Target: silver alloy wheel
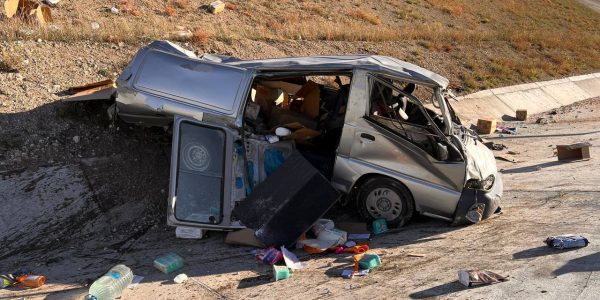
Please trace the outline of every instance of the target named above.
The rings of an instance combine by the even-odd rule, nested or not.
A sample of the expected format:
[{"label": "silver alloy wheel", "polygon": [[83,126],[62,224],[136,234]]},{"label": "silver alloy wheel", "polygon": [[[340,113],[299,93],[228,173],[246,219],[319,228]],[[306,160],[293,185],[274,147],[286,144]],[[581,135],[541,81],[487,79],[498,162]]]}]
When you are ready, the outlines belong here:
[{"label": "silver alloy wheel", "polygon": [[372,191],[368,194],[366,201],[366,206],[367,210],[372,217],[377,218],[384,218],[389,221],[395,219],[401,214],[402,210],[402,202],[400,196],[396,192],[391,189],[387,188],[377,188]]}]

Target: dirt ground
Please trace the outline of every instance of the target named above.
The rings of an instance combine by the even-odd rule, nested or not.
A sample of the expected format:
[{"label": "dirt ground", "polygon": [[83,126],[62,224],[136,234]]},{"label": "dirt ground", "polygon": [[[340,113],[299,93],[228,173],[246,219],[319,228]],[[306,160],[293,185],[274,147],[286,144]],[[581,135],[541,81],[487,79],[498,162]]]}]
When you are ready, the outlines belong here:
[{"label": "dirt ground", "polygon": [[[81,299],[91,282],[117,263],[123,263],[145,278],[140,285],[124,292],[122,299],[301,298],[340,298],[355,297],[382,298],[495,299],[499,298],[538,299],[572,298],[593,300],[600,291],[600,249],[595,241],[600,240],[600,218],[597,214],[599,151],[600,99],[593,99],[531,117],[529,122],[507,122],[519,128],[519,136],[493,135],[489,139],[507,146],[505,150],[495,152],[505,185],[502,214],[479,224],[465,227],[449,227],[447,222],[418,216],[400,230],[373,238],[369,246],[382,257],[383,265],[367,276],[346,280],[339,276],[341,270],[350,267],[352,257],[345,255],[309,255],[297,250],[298,257],[307,263],[307,269],[294,273],[289,280],[273,282],[270,267],[255,260],[251,248],[223,244],[224,233],[210,232],[203,240],[183,240],[175,238],[174,229],[165,225],[166,192],[168,180],[170,134],[161,129],[149,129],[109,124],[104,116],[104,104],[82,105],[49,104],[26,112],[0,114],[2,158],[0,167],[1,227],[0,271],[6,273],[25,266],[47,277],[47,284],[41,288],[28,290],[14,288],[0,291],[0,299]],[[457,270],[479,268],[510,276],[510,282],[478,288],[465,288],[457,282]],[[172,278],[179,273],[164,275],[152,267],[152,259],[171,250],[186,259],[182,271],[192,278],[184,284],[174,284]],[[593,243],[584,249],[558,251],[547,248],[542,242],[547,236],[568,233],[583,234]],[[587,161],[557,162],[555,145],[590,141],[592,159]],[[410,257],[411,253],[425,254],[425,257]]]}]

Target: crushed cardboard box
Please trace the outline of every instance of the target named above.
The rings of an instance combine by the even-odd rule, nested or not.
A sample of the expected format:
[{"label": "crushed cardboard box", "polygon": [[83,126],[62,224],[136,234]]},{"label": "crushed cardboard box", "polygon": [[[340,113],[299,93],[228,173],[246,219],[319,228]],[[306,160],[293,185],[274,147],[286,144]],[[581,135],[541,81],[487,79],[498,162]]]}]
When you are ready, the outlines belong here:
[{"label": "crushed cardboard box", "polygon": [[43,4],[29,0],[6,0],[4,3],[4,7],[7,18],[11,18],[15,16],[15,15],[25,19],[31,20],[35,20],[41,25],[45,25],[53,22],[51,12],[49,7]]}]

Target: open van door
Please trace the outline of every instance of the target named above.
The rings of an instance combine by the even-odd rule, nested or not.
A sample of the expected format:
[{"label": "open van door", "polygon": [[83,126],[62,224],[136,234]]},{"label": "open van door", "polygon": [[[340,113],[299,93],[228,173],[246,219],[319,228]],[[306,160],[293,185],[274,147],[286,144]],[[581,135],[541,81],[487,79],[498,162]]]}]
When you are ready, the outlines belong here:
[{"label": "open van door", "polygon": [[169,192],[168,225],[175,226],[192,226],[210,229],[221,229],[232,228],[231,211],[231,196],[233,143],[236,135],[235,131],[225,126],[214,125],[182,117],[176,117],[174,126],[171,160],[171,175]]}]

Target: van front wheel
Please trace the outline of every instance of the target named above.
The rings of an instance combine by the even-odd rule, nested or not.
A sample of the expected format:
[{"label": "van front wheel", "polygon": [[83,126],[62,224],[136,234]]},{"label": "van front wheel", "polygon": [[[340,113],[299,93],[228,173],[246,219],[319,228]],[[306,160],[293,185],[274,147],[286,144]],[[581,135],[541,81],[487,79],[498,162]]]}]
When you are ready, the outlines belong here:
[{"label": "van front wheel", "polygon": [[412,197],[409,191],[404,185],[393,179],[384,177],[377,177],[366,180],[358,189],[356,193],[356,202],[358,211],[363,218],[368,221],[372,221],[376,219],[383,218],[387,221],[390,226],[401,226],[408,222],[412,216],[414,211],[414,205]]}]

